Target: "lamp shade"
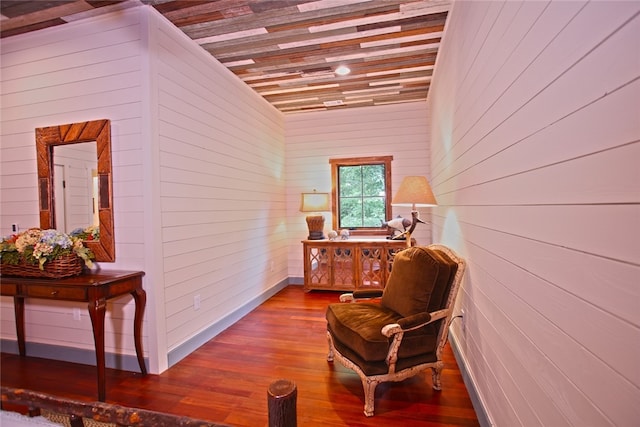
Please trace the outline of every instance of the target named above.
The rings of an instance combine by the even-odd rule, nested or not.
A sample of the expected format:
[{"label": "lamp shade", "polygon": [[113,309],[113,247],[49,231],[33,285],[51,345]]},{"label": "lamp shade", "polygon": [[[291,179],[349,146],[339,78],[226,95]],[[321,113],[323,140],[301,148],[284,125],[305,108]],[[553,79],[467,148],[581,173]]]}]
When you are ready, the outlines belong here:
[{"label": "lamp shade", "polygon": [[406,176],[403,180],[397,192],[393,198],[391,204],[397,206],[411,206],[415,210],[415,206],[436,206],[437,202],[426,177],[420,176]]},{"label": "lamp shade", "polygon": [[314,191],[313,193],[301,193],[301,199],[300,212],[321,212],[330,210],[330,202],[329,193],[318,193]]}]

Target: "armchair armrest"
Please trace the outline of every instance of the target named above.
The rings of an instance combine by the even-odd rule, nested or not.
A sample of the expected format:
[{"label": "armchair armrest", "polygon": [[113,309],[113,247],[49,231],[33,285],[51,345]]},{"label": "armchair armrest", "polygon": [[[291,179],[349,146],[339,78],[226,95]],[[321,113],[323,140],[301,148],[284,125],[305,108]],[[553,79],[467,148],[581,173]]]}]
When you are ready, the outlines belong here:
[{"label": "armchair armrest", "polygon": [[403,318],[398,320],[398,325],[405,331],[410,330],[416,327],[420,327],[425,325],[430,322],[431,318],[431,313],[419,313],[418,314]]},{"label": "armchair armrest", "polygon": [[354,298],[353,293],[344,293],[339,296],[339,301],[342,302],[350,302],[354,300]]},{"label": "armchair armrest", "polygon": [[399,319],[396,323],[388,324],[382,327],[381,333],[386,337],[392,339],[387,356],[385,360],[389,368],[390,373],[395,372],[398,355],[398,351],[403,339],[405,333],[422,327],[433,322],[447,317],[451,309],[444,309],[429,313],[425,312]]},{"label": "armchair armrest", "polygon": [[429,313],[431,318],[430,322],[431,322],[444,318],[446,318],[449,314],[451,310],[449,309],[444,309]]},{"label": "armchair armrest", "polygon": [[449,313],[450,309],[444,309],[429,313],[420,313],[399,319],[397,323],[385,325],[381,331],[384,336],[390,337],[401,332],[402,333],[417,329],[435,321],[445,318]]},{"label": "armchair armrest", "polygon": [[354,298],[359,299],[377,298],[382,296],[384,290],[380,289],[372,289],[370,290],[357,290],[353,292],[353,294]]},{"label": "armchair armrest", "polygon": [[366,299],[377,298],[382,296],[383,290],[377,290],[357,290],[351,293],[345,293],[340,295],[339,300],[341,302],[350,302],[354,301],[358,299]]}]

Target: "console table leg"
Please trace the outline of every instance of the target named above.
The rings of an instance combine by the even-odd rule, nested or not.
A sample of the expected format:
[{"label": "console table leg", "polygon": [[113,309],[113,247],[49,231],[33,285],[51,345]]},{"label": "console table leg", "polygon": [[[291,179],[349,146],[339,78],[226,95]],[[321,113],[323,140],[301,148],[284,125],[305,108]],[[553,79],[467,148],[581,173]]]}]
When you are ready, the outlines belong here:
[{"label": "console table leg", "polygon": [[141,372],[145,376],[147,373],[146,366],[144,361],[141,331],[142,330],[143,316],[146,304],[146,292],[140,288],[131,293],[135,302],[134,331],[134,339],[137,358]]},{"label": "console table leg", "polygon": [[16,331],[18,343],[19,353],[23,358],[26,354],[25,339],[24,314],[24,297],[14,296],[14,308],[16,327]]},{"label": "console table leg", "polygon": [[106,299],[98,299],[98,300],[90,302],[88,306],[93,328],[96,356],[96,361],[98,381],[98,401],[105,402],[106,393],[105,376],[106,378],[105,359],[104,336],[104,326],[106,310]]}]

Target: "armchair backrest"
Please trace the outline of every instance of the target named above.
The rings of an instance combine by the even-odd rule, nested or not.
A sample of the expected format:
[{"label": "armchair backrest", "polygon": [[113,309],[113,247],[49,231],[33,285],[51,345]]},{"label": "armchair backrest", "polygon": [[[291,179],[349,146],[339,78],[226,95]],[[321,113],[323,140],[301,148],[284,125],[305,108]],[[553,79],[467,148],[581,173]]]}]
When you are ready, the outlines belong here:
[{"label": "armchair backrest", "polygon": [[442,250],[443,247],[433,245],[428,247],[410,247],[396,254],[394,258],[392,269],[381,299],[381,304],[386,307],[405,317],[425,312],[430,312],[445,308],[448,300],[450,290],[458,269],[458,263]]}]

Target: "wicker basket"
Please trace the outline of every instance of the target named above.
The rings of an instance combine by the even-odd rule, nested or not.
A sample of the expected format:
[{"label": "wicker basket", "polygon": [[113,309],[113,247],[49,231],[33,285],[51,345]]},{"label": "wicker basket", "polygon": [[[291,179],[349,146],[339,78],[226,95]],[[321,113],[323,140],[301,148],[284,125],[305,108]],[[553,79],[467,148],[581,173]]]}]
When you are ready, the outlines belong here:
[{"label": "wicker basket", "polygon": [[73,276],[81,274],[82,270],[82,260],[74,254],[60,256],[54,260],[48,261],[44,264],[42,271],[38,264],[28,264],[23,260],[18,265],[8,264],[0,264],[0,274],[10,276],[48,278],[61,278]]}]

